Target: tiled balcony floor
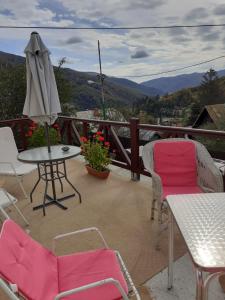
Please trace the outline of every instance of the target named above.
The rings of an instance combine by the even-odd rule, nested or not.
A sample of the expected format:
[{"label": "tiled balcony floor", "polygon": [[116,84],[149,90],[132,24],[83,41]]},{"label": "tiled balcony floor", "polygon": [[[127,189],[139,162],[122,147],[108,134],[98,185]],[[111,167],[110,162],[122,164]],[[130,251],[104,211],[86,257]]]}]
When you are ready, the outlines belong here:
[{"label": "tiled balcony floor", "polygon": [[[174,265],[174,280],[173,289],[169,291],[167,289],[167,285],[168,271],[166,267],[163,271],[159,273],[146,283],[146,286],[151,290],[151,294],[153,299],[162,300],[196,300],[196,286],[195,275],[192,263],[190,258],[187,253],[186,255],[177,260]],[[218,278],[214,278],[210,284],[209,291],[208,300],[225,300],[225,295],[219,283]]]},{"label": "tiled balcony floor", "polygon": [[[161,241],[161,250],[156,252],[154,244],[156,229],[156,222],[151,222],[149,217],[151,201],[151,179],[143,180],[139,182],[133,182],[125,173],[117,174],[117,168],[114,168],[107,180],[99,180],[87,174],[83,162],[78,159],[67,161],[68,177],[81,193],[83,202],[80,205],[77,198],[72,198],[63,202],[69,209],[64,211],[54,206],[46,208],[46,215],[44,218],[41,210],[37,211],[33,211],[32,206],[42,202],[44,186],[41,183],[34,195],[34,204],[24,199],[20,189],[13,179],[10,179],[5,186],[14,195],[19,199],[18,204],[30,223],[31,236],[47,247],[51,248],[51,240],[55,235],[87,227],[94,226],[99,228],[112,248],[119,250],[137,287],[141,287],[144,283],[161,270],[165,268],[167,264],[167,230],[163,233]],[[60,254],[89,249],[94,247],[98,247],[99,243],[89,235],[85,235],[74,238],[68,239],[60,243],[57,248],[57,253]],[[24,177],[24,186],[28,192],[31,190],[38,175],[34,174]],[[175,256],[178,257],[185,253],[185,247],[179,235],[180,234],[176,234],[176,251]],[[17,222],[24,225],[16,214],[13,209],[9,215]],[[71,192],[70,187],[65,184],[65,194]],[[150,299],[146,294],[142,299]],[[1,295],[0,299],[4,299]]]}]

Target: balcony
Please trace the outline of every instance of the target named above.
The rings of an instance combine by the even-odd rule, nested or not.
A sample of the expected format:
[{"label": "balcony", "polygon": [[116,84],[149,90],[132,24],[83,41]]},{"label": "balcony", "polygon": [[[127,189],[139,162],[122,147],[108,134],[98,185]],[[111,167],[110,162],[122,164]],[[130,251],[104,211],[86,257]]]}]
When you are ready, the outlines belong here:
[{"label": "balcony", "polygon": [[[44,186],[41,182],[34,194],[33,204],[26,200],[13,179],[7,180],[5,184],[6,189],[18,198],[18,205],[30,223],[30,235],[47,247],[51,248],[51,239],[58,234],[76,230],[87,227],[95,226],[100,229],[111,247],[120,251],[130,273],[144,300],[151,299],[147,287],[151,286],[149,280],[168,266],[168,249],[167,230],[164,231],[160,240],[160,252],[155,249],[157,222],[150,221],[150,212],[152,197],[151,178],[141,163],[139,148],[141,144],[139,140],[139,130],[143,129],[157,131],[173,137],[182,136],[187,134],[193,136],[206,136],[213,139],[218,138],[225,139],[225,132],[214,131],[139,124],[137,119],[133,119],[130,123],[123,123],[104,121],[75,119],[61,116],[58,121],[61,129],[61,134],[65,142],[69,144],[78,144],[80,134],[88,136],[88,124],[92,123],[105,129],[112,144],[113,148],[117,150],[117,154],[113,161],[112,171],[108,179],[104,181],[92,177],[86,173],[82,156],[67,161],[68,177],[81,193],[83,202],[79,204],[78,198],[71,198],[64,203],[69,208],[65,211],[53,206],[46,209],[46,214],[44,218],[41,210],[33,211],[32,206],[42,203]],[[58,254],[80,251],[97,247],[98,243],[89,236],[72,238],[62,242],[57,249]],[[18,140],[18,146],[20,150],[26,149],[27,145],[26,136],[26,126],[31,122],[27,119],[0,121],[1,126],[7,125],[12,127]],[[187,251],[184,243],[177,229],[175,237],[175,259],[182,257]],[[130,141],[121,141],[116,132],[116,127],[125,127],[130,129]],[[24,184],[26,191],[30,192],[37,178],[37,172],[33,175],[24,177]],[[166,289],[164,294],[158,299],[178,299],[176,295],[166,294]],[[23,225],[13,209],[9,214],[17,222]],[[70,193],[70,187],[65,184],[64,194]],[[1,293],[0,299],[7,299]],[[57,186],[57,192],[60,193],[60,186]],[[130,155],[126,148],[130,148]],[[152,283],[157,285],[157,280]]]}]

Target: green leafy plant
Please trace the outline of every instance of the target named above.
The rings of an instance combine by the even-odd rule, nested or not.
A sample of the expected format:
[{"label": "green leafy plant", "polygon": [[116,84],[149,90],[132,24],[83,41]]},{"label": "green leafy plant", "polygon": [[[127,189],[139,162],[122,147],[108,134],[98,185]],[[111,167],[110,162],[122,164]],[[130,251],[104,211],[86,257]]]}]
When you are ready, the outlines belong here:
[{"label": "green leafy plant", "polygon": [[87,139],[86,137],[81,137],[81,149],[87,163],[94,169],[99,172],[104,171],[106,170],[111,161],[109,154],[109,149],[110,145],[109,142],[105,142],[103,135],[102,137],[102,132],[98,131],[91,139]]},{"label": "green leafy plant", "polygon": [[[28,129],[28,131],[26,135],[28,139],[28,144],[29,148],[31,148],[43,146],[47,146],[47,141],[46,137],[45,128],[44,126],[37,125],[34,121]],[[50,144],[53,145],[58,144],[60,141],[61,140],[60,135],[59,128],[58,124],[54,124],[53,126],[49,127],[49,136]]]}]

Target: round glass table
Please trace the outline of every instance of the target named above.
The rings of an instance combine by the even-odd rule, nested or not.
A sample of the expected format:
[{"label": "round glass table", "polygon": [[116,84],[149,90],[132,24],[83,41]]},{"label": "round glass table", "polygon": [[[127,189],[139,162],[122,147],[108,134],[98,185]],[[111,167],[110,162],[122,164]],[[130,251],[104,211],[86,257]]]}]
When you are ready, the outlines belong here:
[{"label": "round glass table", "polygon": [[[60,203],[69,198],[73,197],[77,193],[79,200],[81,204],[81,195],[79,192],[69,180],[67,176],[66,166],[65,161],[69,159],[79,155],[81,151],[79,147],[74,146],[56,145],[50,147],[51,152],[48,152],[48,147],[41,147],[23,151],[18,154],[18,160],[22,162],[29,163],[36,163],[38,167],[38,179],[33,188],[30,194],[31,203],[33,200],[33,194],[39,183],[42,179],[45,183],[45,190],[43,200],[43,204],[33,207],[33,210],[42,209],[45,216],[45,206],[56,205],[64,210],[68,208]],[[56,191],[56,181],[58,180],[60,184],[61,188],[61,192],[63,192],[63,185],[62,178],[71,186],[75,193],[65,196],[66,197],[57,198]],[[48,193],[48,184],[50,183],[52,187],[52,197]]]}]

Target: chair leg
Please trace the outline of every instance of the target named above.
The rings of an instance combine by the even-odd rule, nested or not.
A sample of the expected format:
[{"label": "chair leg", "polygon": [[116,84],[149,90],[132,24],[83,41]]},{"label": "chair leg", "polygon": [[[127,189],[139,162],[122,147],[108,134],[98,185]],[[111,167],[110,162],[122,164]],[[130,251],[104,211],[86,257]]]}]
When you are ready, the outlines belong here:
[{"label": "chair leg", "polygon": [[151,213],[151,220],[154,220],[155,207],[156,199],[154,199],[152,200]]},{"label": "chair leg", "polygon": [[160,203],[158,203],[158,221],[156,234],[157,234],[156,238],[155,247],[156,250],[160,250],[160,237],[163,231],[162,224],[162,204]]},{"label": "chair leg", "polygon": [[28,199],[28,196],[24,188],[20,178],[16,175],[16,177],[18,184],[19,184],[22,191],[26,199]]},{"label": "chair leg", "polygon": [[[21,211],[10,197],[6,191],[5,194],[7,197],[10,203],[14,206],[18,213],[27,225],[29,226],[29,223],[25,217],[22,213]],[[4,209],[2,209],[2,214],[3,212],[4,211],[4,215],[8,217],[9,218],[7,214],[5,213]]]}]

